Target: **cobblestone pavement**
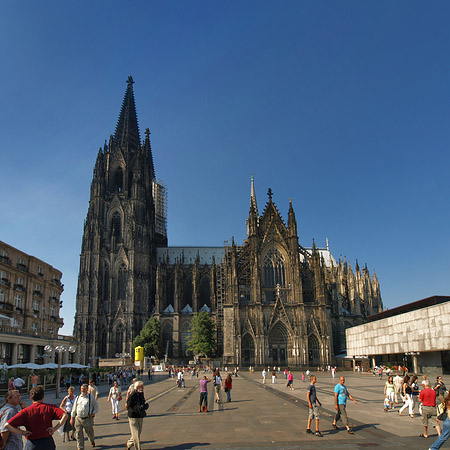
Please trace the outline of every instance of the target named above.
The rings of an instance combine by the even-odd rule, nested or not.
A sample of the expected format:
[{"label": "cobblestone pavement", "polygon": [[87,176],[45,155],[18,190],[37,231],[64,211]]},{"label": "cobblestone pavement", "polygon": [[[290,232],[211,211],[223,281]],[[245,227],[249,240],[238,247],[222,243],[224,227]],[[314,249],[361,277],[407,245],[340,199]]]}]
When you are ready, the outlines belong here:
[{"label": "cobblestone pavement", "polygon": [[[149,414],[145,419],[141,442],[144,450],[197,450],[207,448],[218,450],[237,449],[278,449],[283,450],[324,448],[322,449],[403,448],[410,450],[427,449],[437,435],[433,427],[429,427],[430,438],[426,440],[418,436],[423,430],[420,417],[398,416],[397,410],[387,413],[383,411],[383,390],[385,379],[381,381],[372,375],[343,372],[348,389],[357,400],[358,406],[349,401],[348,413],[355,435],[349,435],[341,423],[340,430],[334,430],[331,425],[334,412],[334,400],[333,389],[339,378],[333,379],[329,373],[316,373],[318,380],[316,386],[319,399],[323,405],[320,427],[323,438],[305,434],[308,412],[306,400],[307,382],[302,383],[300,373],[294,373],[294,391],[288,391],[283,373],[278,375],[277,384],[272,384],[269,378],[264,386],[259,372],[255,373],[242,372],[240,376],[233,380],[232,403],[215,404],[211,385],[209,391],[209,413],[198,413],[199,390],[198,381],[186,377],[186,388],[177,389],[175,379],[168,379],[167,375],[155,376],[153,381],[145,384],[145,394],[150,403]],[[129,431],[128,422],[123,400],[120,409],[120,421],[113,421],[110,406],[106,401],[108,386],[104,385],[100,387],[99,405],[101,409],[95,419],[96,444],[98,449],[125,449]],[[76,442],[62,442],[62,436],[56,435],[57,449],[76,449]],[[45,400],[50,403],[57,403],[50,393]],[[90,443],[86,441],[85,448],[91,448]],[[226,400],[226,394],[222,391],[222,398]]]}]

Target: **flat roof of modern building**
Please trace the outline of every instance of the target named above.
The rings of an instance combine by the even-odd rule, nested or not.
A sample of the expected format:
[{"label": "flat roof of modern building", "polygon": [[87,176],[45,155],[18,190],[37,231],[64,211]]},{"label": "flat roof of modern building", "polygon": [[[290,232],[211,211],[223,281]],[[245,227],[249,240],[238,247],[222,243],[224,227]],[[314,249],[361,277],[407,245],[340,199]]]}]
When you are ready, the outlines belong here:
[{"label": "flat roof of modern building", "polygon": [[421,309],[427,307],[443,303],[450,301],[450,296],[432,296],[427,298],[386,310],[376,314],[367,317],[367,322],[371,322],[409,312]]}]

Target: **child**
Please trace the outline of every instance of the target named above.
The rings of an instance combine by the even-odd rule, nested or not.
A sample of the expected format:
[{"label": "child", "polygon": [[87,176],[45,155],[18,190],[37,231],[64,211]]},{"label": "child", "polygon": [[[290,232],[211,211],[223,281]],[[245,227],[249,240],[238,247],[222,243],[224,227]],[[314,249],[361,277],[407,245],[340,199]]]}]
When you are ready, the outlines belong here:
[{"label": "child", "polygon": [[390,405],[390,401],[388,396],[386,396],[384,402],[384,411],[387,412],[389,408]]}]

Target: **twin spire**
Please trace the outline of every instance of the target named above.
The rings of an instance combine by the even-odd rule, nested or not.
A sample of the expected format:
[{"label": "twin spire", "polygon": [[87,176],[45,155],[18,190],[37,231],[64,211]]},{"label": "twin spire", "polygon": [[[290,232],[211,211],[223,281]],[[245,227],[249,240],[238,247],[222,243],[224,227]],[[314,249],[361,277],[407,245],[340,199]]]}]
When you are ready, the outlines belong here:
[{"label": "twin spire", "polygon": [[136,150],[140,149],[140,137],[134,97],[133,86],[134,82],[132,76],[129,76],[127,82],[127,87],[124,98],[119,118],[117,124],[114,136],[114,142],[122,148],[128,147],[131,150]]}]

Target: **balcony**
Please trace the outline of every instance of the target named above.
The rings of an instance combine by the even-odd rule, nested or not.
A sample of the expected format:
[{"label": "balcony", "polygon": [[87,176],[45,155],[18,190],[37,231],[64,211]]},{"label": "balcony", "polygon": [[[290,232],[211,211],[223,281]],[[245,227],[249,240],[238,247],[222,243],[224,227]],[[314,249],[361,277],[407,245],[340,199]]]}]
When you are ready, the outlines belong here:
[{"label": "balcony", "polygon": [[5,311],[7,311],[12,312],[14,308],[13,305],[6,303],[0,302],[0,310]]},{"label": "balcony", "polygon": [[26,272],[28,271],[28,269],[26,265],[22,263],[17,263],[17,267],[18,269],[23,271]]},{"label": "balcony", "polygon": [[59,287],[61,286],[61,283],[59,279],[55,278],[53,278],[51,282],[55,285]]},{"label": "balcony", "polygon": [[5,278],[1,278],[3,279],[0,279],[0,284],[1,284],[5,286],[10,287],[10,283],[9,279]]},{"label": "balcony", "polygon": [[54,296],[49,296],[49,301],[54,302],[58,302],[58,298]]},{"label": "balcony", "polygon": [[33,296],[34,295],[38,297],[43,298],[43,296],[41,292],[42,291],[37,290],[34,290],[33,292]]},{"label": "balcony", "polygon": [[24,313],[23,312],[23,308],[19,307],[15,307],[15,311],[20,314]]},{"label": "balcony", "polygon": [[39,278],[43,278],[44,276],[45,275],[41,272],[38,272],[37,275]]},{"label": "balcony", "polygon": [[25,290],[24,285],[19,283],[17,283],[14,285],[14,289],[18,291],[24,292]]},{"label": "balcony", "polygon": [[5,263],[3,264],[11,265],[11,261],[9,257],[8,256],[0,255],[0,262]]}]

